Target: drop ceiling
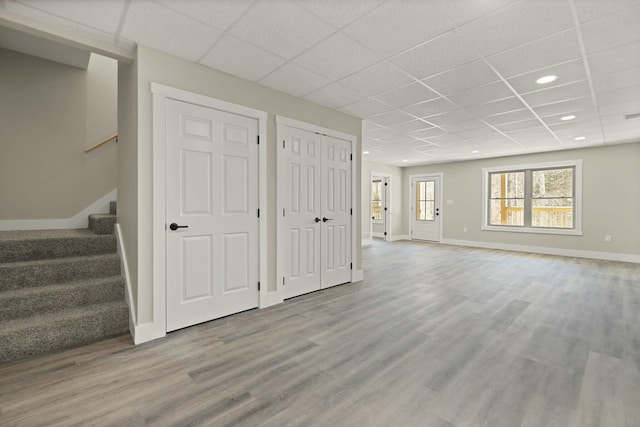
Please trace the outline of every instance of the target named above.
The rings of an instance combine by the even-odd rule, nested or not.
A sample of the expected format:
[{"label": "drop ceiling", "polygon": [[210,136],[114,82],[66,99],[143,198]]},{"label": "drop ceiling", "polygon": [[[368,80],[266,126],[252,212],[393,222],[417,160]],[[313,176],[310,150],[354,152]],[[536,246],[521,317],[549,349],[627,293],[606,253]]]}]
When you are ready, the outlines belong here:
[{"label": "drop ceiling", "polygon": [[[0,0],[0,13],[19,15],[96,40],[131,49],[138,43],[208,66],[363,119],[363,148],[366,160],[404,166],[640,141],[640,118],[624,118],[640,112],[640,0],[210,0]],[[552,83],[538,84],[536,79],[549,75],[558,76]]]}]

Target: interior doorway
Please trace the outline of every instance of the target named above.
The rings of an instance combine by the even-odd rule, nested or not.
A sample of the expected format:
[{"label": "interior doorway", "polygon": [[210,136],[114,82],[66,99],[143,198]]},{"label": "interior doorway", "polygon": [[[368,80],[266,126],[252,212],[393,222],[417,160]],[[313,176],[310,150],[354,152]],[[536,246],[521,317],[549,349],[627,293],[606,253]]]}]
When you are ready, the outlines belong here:
[{"label": "interior doorway", "polygon": [[377,238],[385,241],[389,241],[391,237],[391,175],[372,171],[370,177],[370,225],[369,230],[371,238]]}]

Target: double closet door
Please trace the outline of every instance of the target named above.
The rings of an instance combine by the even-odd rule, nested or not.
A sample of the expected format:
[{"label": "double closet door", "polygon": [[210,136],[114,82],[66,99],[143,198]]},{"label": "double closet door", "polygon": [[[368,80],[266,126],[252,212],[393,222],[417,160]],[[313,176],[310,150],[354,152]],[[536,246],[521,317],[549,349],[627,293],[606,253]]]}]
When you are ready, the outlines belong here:
[{"label": "double closet door", "polygon": [[351,255],[352,238],[351,173],[352,163],[351,142],[341,139],[289,126],[281,126],[278,136],[278,195],[279,199],[278,224],[278,259],[283,298],[289,298],[351,281],[352,260]]}]

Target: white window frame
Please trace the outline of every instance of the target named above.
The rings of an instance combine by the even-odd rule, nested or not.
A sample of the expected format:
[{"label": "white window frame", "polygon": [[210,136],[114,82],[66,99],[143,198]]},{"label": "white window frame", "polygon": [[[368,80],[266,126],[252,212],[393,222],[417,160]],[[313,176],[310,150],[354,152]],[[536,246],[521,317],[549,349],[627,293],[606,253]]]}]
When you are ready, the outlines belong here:
[{"label": "white window frame", "polygon": [[[583,235],[582,226],[582,159],[577,160],[571,160],[552,162],[528,164],[509,165],[485,168],[482,169],[482,204],[483,202],[481,230],[489,231],[544,234],[577,235]],[[495,225],[490,225],[488,221],[489,215],[489,177],[491,173],[500,172],[521,171],[529,169],[555,169],[570,168],[574,168],[574,227],[570,229],[562,228],[525,227],[517,226]]]}]

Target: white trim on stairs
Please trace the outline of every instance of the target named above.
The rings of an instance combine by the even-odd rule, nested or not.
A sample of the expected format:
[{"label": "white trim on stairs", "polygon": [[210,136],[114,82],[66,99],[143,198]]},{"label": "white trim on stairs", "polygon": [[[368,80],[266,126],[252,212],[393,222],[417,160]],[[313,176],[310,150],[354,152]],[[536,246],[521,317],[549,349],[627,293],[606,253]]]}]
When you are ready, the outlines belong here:
[{"label": "white trim on stairs", "polygon": [[99,199],[72,217],[65,219],[49,219],[27,220],[0,220],[0,231],[19,230],[33,230],[56,229],[63,229],[88,228],[88,216],[92,214],[109,212],[109,202],[117,200],[117,189],[115,189]]},{"label": "white trim on stairs", "polygon": [[126,250],[123,241],[120,224],[116,223],[115,226],[115,233],[117,241],[117,252],[120,258],[121,264],[121,274],[125,282],[125,286],[126,290],[125,297],[126,302],[129,308],[129,329],[135,343],[135,327],[137,320],[136,308],[134,303],[131,282],[130,274],[128,266]]}]

